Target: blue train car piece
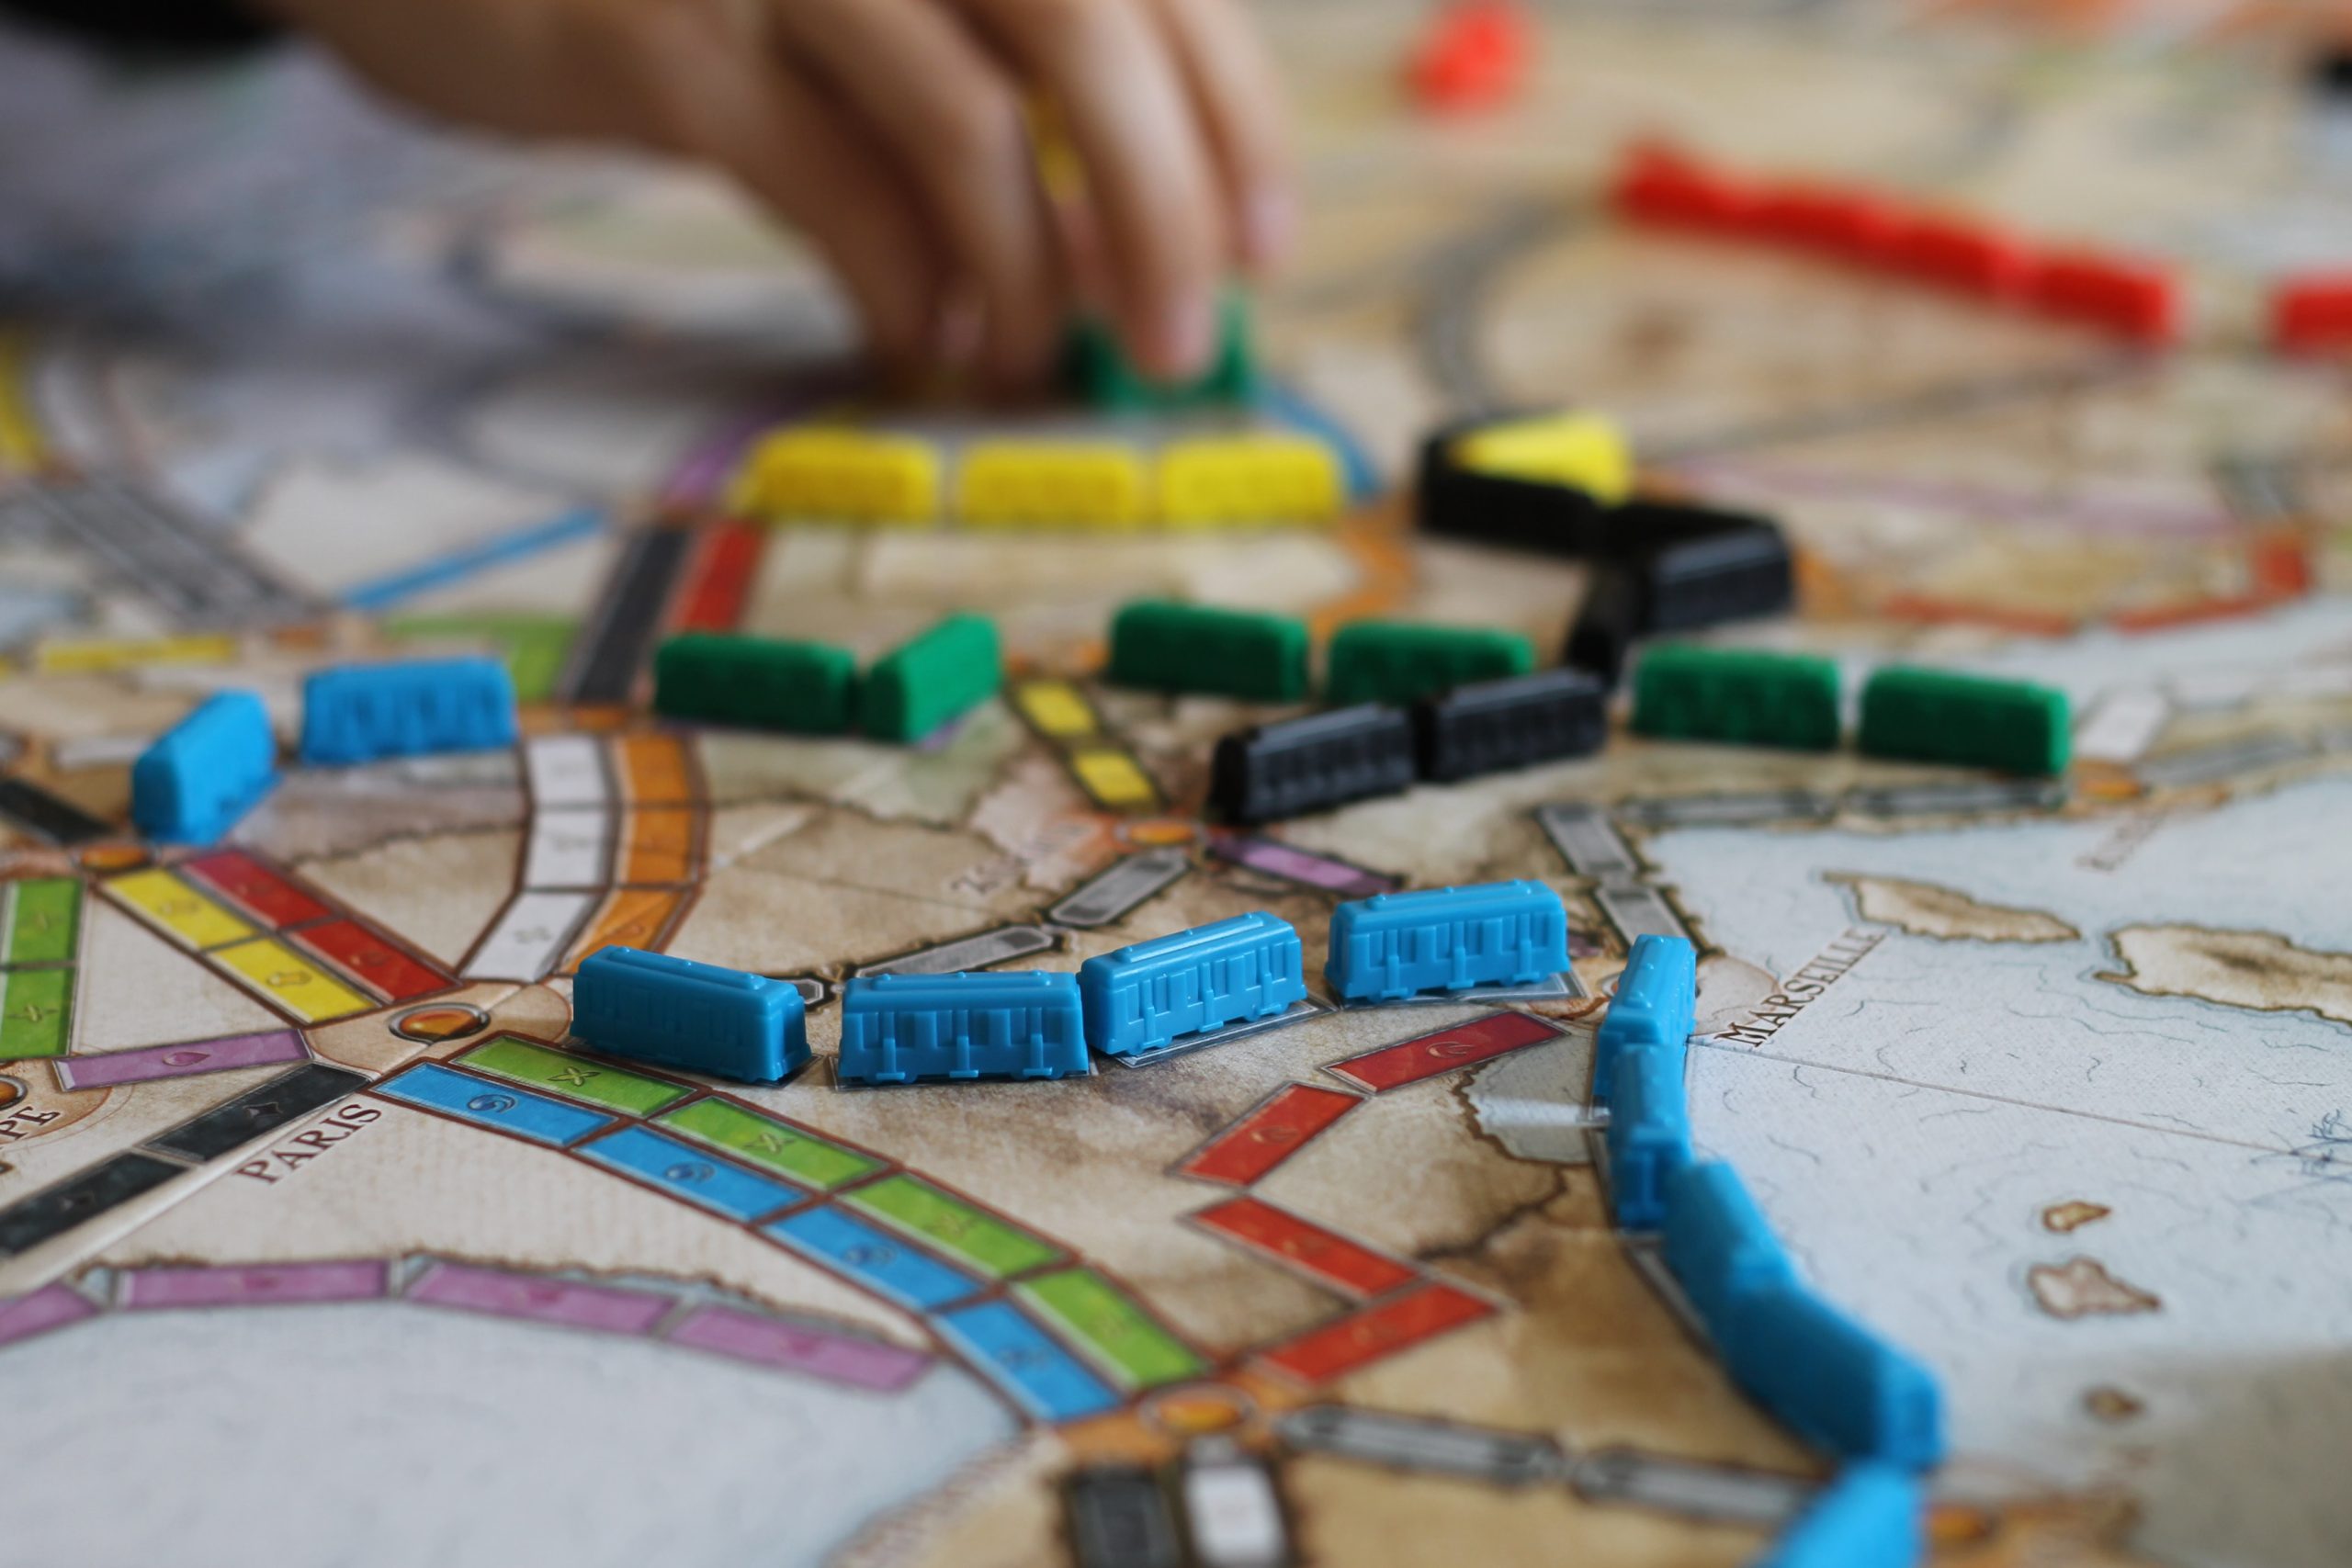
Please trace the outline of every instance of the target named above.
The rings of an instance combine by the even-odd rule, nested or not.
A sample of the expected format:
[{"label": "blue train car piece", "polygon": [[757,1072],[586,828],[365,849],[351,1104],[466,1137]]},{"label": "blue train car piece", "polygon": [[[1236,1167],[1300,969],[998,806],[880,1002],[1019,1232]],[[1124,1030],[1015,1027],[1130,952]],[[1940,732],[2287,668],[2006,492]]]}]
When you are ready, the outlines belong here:
[{"label": "blue train car piece", "polygon": [[844,990],[842,1042],[835,1075],[842,1083],[906,1083],[926,1078],[966,1080],[986,1077],[1053,1078],[1088,1071],[1089,1060],[1078,978],[1069,973],[980,973],[939,976],[891,975],[850,979]]},{"label": "blue train car piece", "polygon": [[742,1081],[771,1084],[783,1078],[809,1060],[803,998],[795,986],[721,966],[627,947],[606,947],[589,955],[578,967],[573,996],[573,1036],[598,1051]]},{"label": "blue train car piece", "polygon": [[1860,1464],[1842,1471],[1781,1538],[1756,1568],[1915,1568],[1926,1559],[1923,1490],[1916,1478],[1897,1468],[1881,1464]]},{"label": "blue train car piece", "polygon": [[1535,982],[1555,976],[1567,967],[1565,909],[1556,893],[1538,881],[1517,881],[1384,895],[1340,905],[1331,919],[1325,979],[1343,1000],[1398,999],[1426,991]]},{"label": "blue train car piece", "polygon": [[1667,1182],[1692,1159],[1683,1084],[1687,1048],[1679,1044],[1637,1046],[1620,1055],[1616,1093],[1607,1131],[1611,1189],[1616,1222],[1623,1230],[1654,1230],[1665,1222]]},{"label": "blue train car piece", "polygon": [[249,691],[228,691],[209,698],[146,749],[134,762],[131,781],[133,821],[144,837],[160,841],[209,844],[220,838],[275,787],[277,746],[262,699]]},{"label": "blue train car piece", "polygon": [[1610,1102],[1615,1062],[1625,1047],[1642,1044],[1683,1045],[1691,1032],[1695,1007],[1695,948],[1687,938],[1651,934],[1636,938],[1595,1040],[1592,1097],[1597,1104]]},{"label": "blue train car piece", "polygon": [[1940,1390],[1928,1369],[1797,1284],[1788,1282],[1737,1296],[1728,1310],[1717,1347],[1733,1381],[1769,1413],[1811,1442],[1847,1460],[1881,1461],[1914,1471],[1938,1463],[1944,1448]]},{"label": "blue train car piece", "polygon": [[514,744],[516,737],[515,694],[505,666],[494,658],[470,657],[336,667],[313,673],[305,683],[305,712],[300,755],[306,763],[349,764],[390,757],[501,748]]},{"label": "blue train car piece", "polygon": [[1088,1040],[1095,1050],[1113,1055],[1129,1055],[1233,1022],[1279,1014],[1306,997],[1302,943],[1291,924],[1267,912],[1258,911],[1122,948],[1087,960],[1078,972]]},{"label": "blue train car piece", "polygon": [[1669,1173],[1664,1183],[1663,1258],[1711,1335],[1722,1338],[1738,1299],[1755,1292],[1793,1282],[1794,1275],[1789,1258],[1742,1181],[1730,1166],[1718,1160],[1684,1165]]}]

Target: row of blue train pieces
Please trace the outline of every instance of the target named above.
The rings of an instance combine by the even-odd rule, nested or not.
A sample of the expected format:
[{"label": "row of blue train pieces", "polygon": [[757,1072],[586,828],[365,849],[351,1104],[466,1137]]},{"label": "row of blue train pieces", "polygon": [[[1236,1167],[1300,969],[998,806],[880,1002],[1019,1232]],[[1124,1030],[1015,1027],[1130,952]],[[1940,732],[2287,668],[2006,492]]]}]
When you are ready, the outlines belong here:
[{"label": "row of blue train pieces", "polygon": [[1621,1230],[1658,1235],[1660,1255],[1735,1383],[1788,1427],[1840,1460],[1846,1468],[1767,1559],[1768,1568],[1895,1568],[1919,1560],[1921,1490],[1915,1474],[1940,1461],[1944,1445],[1940,1387],[1927,1367],[1834,1307],[1804,1285],[1741,1179],[1728,1163],[1697,1158],[1691,1145],[1685,1085],[1696,991],[1695,950],[1686,939],[1647,934],[1637,939],[1595,1038],[1591,1098],[1610,1114],[1604,1134],[1611,1204]]},{"label": "row of blue train pieces", "polygon": [[[1089,958],[1077,974],[1035,972],[891,975],[852,979],[845,987],[837,1082],[895,1085],[926,1079],[1051,1079],[1087,1070],[1091,1051],[1125,1056],[1234,1024],[1277,1016],[1306,998],[1302,942],[1290,923],[1260,910]],[[1538,881],[1511,882],[1375,896],[1335,909],[1324,981],[1340,1001],[1363,1002],[1547,980],[1567,968],[1565,908],[1556,893]],[[574,1035],[597,1049],[754,1082],[776,1082],[809,1059],[800,994],[786,983],[634,949],[605,948],[581,964],[574,990]]]},{"label": "row of blue train pieces", "polygon": [[[299,756],[305,763],[340,765],[384,759],[513,746],[517,733],[515,693],[504,664],[494,658],[469,657],[339,666],[315,672],[306,679]],[[278,777],[276,738],[266,708],[255,692],[230,689],[207,699],[141,753],[132,769],[132,818],[142,835],[156,841],[209,844],[221,837],[274,788]]]},{"label": "row of blue train pieces", "polygon": [[[1921,1471],[1941,1458],[1941,1393],[1929,1371],[1808,1290],[1731,1167],[1694,1156],[1683,1088],[1697,993],[1695,951],[1686,939],[1645,935],[1636,941],[1594,1042],[1593,1100],[1610,1111],[1604,1140],[1613,1215],[1623,1231],[1657,1234],[1661,1256],[1735,1382],[1778,1419],[1843,1462],[1841,1475],[1773,1551],[1772,1568],[1877,1568],[1917,1560]],[[928,1077],[1056,1077],[1086,1069],[1089,1046],[1114,1055],[1142,1051],[1231,1022],[1279,1014],[1305,997],[1299,938],[1288,923],[1260,911],[1090,958],[1078,974],[1008,973],[875,976],[848,982],[836,1078],[846,1083],[902,1083]],[[574,994],[574,1036],[597,1050],[741,1078],[775,1082],[808,1061],[802,997],[786,983],[639,950],[608,947],[581,964]],[[1566,967],[1565,908],[1544,884],[1523,881],[1375,897],[1335,909],[1325,980],[1340,1000],[1374,1001],[1550,977]]]}]

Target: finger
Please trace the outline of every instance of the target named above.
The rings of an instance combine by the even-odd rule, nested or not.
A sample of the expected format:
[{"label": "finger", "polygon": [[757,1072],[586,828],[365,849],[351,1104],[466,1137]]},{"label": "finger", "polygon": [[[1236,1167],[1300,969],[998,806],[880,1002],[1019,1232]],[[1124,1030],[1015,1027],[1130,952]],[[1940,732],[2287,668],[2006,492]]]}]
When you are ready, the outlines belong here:
[{"label": "finger", "polygon": [[955,17],[925,0],[793,0],[773,13],[786,46],[803,51],[895,155],[896,164],[921,197],[958,271],[976,282],[985,320],[985,363],[995,379],[1023,385],[1042,379],[1051,362],[1065,300],[1047,212],[1015,82]]},{"label": "finger", "polygon": [[[746,138],[717,155],[750,189],[803,231],[852,297],[875,355],[887,368],[902,373],[936,362],[951,343],[943,333],[950,269],[939,255],[915,198],[891,173],[886,150],[854,132],[843,116],[816,107],[813,96],[778,103],[766,135]],[[790,88],[776,96],[790,100]]]},{"label": "finger", "polygon": [[799,76],[767,46],[714,6],[643,6],[650,22],[640,39],[640,71],[661,145],[720,165],[807,235],[850,292],[875,355],[892,369],[906,370],[935,356],[949,275],[912,193],[904,186],[890,155],[815,84]]},{"label": "finger", "polygon": [[1170,378],[1197,374],[1211,357],[1216,333],[1215,291],[1225,247],[1222,206],[1202,131],[1165,41],[1136,0],[963,0],[984,30],[1023,74],[1054,99],[1087,171],[1088,200],[1098,217],[1114,272],[1115,311],[1130,351],[1148,373]]},{"label": "finger", "polygon": [[1153,11],[1169,39],[1215,157],[1227,204],[1228,235],[1237,242],[1235,260],[1256,270],[1272,267],[1287,250],[1296,223],[1289,132],[1279,76],[1255,27],[1233,0],[1151,0]]}]

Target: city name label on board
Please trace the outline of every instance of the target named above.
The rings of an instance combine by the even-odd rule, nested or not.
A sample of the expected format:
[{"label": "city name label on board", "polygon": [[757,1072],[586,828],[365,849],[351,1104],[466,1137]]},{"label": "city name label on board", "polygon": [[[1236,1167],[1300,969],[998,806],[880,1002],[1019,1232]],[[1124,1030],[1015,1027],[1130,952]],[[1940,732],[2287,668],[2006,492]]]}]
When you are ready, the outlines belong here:
[{"label": "city name label on board", "polygon": [[1853,927],[1842,933],[1823,951],[1782,982],[1779,989],[1751,1010],[1738,1023],[1714,1032],[1715,1040],[1749,1046],[1760,1046],[1850,971],[1886,937],[1884,929]]},{"label": "city name label on board", "polygon": [[342,1107],[316,1125],[296,1134],[266,1152],[234,1168],[235,1174],[275,1185],[285,1175],[356,1134],[360,1129],[381,1119],[382,1110],[356,1100]]}]

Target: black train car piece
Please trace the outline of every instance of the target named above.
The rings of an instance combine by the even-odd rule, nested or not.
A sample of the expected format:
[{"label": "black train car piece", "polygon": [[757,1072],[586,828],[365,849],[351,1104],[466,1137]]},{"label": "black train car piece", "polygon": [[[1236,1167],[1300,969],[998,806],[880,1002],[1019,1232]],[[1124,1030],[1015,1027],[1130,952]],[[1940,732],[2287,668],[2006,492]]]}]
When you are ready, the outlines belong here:
[{"label": "black train car piece", "polygon": [[1615,682],[1633,642],[1654,634],[1692,631],[1728,621],[1784,613],[1794,604],[1793,568],[1785,538],[1777,525],[1758,515],[1679,503],[1636,501],[1613,510],[1610,520],[1623,547],[1618,558],[1598,568],[1564,652],[1564,662]]},{"label": "black train car piece", "polygon": [[1793,566],[1785,538],[1776,523],[1758,515],[1677,503],[1635,502],[1617,509],[1611,519],[1627,544],[1625,558],[1640,571],[1650,631],[1685,631],[1732,620],[1786,613],[1794,604]]},{"label": "black train car piece", "polygon": [[1378,705],[1365,705],[1248,728],[1224,737],[1216,749],[1211,770],[1210,806],[1222,820],[1250,825],[1306,813],[1372,796],[1400,792],[1416,782],[1413,723],[1405,711]]},{"label": "black train car piece", "polygon": [[1571,626],[1561,660],[1568,668],[1589,671],[1612,689],[1620,678],[1634,642],[1645,632],[1642,623],[1645,602],[1637,570],[1623,562],[1608,562],[1594,569],[1586,596]]},{"label": "black train car piece", "polygon": [[1456,439],[1510,416],[1486,415],[1444,425],[1425,437],[1418,452],[1415,495],[1416,521],[1422,533],[1571,558],[1605,554],[1612,533],[1606,510],[1592,496],[1570,485],[1477,471],[1455,461],[1452,449]]},{"label": "black train car piece", "polygon": [[1464,685],[1416,704],[1414,714],[1421,778],[1446,783],[1595,752],[1607,739],[1607,685],[1594,674],[1577,669],[1555,669],[1522,676]]}]

